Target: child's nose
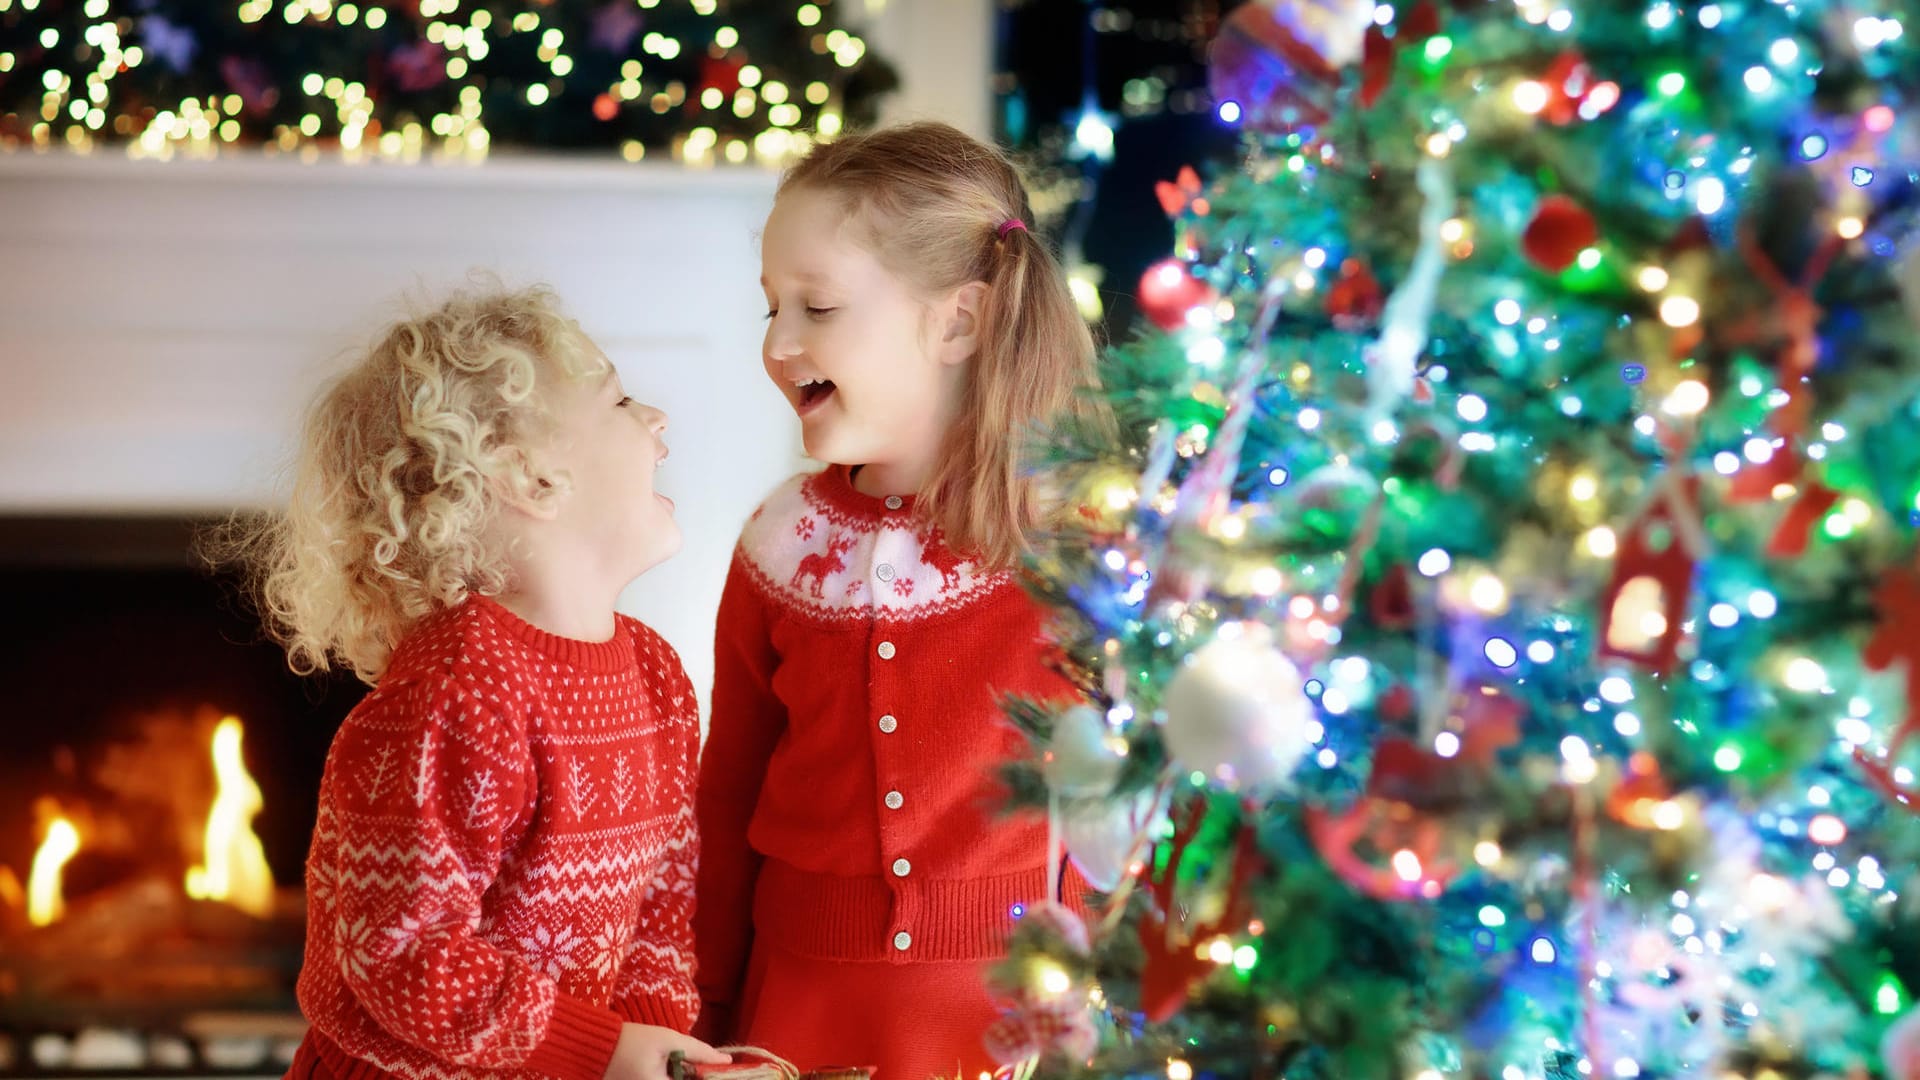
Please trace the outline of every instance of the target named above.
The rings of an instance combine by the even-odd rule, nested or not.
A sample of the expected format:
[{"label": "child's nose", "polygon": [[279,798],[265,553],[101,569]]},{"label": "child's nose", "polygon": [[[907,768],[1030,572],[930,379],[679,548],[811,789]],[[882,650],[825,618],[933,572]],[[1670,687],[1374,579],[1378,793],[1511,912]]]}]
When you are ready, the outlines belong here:
[{"label": "child's nose", "polygon": [[765,338],[764,349],[768,359],[783,361],[798,356],[800,351],[795,335],[781,326],[777,315],[774,322],[770,324]]}]

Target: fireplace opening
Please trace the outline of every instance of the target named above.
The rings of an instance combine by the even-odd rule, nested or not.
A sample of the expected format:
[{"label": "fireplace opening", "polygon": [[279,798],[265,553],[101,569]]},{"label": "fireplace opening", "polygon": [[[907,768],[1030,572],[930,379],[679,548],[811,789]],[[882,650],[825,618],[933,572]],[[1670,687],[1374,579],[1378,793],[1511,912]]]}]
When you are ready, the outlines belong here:
[{"label": "fireplace opening", "polygon": [[202,569],[191,554],[196,518],[0,518],[0,688],[8,721],[0,726],[0,1075],[275,1073],[300,1029],[293,994],[304,936],[302,874],[327,745],[364,687],[349,676],[297,677],[244,602],[234,578]]}]

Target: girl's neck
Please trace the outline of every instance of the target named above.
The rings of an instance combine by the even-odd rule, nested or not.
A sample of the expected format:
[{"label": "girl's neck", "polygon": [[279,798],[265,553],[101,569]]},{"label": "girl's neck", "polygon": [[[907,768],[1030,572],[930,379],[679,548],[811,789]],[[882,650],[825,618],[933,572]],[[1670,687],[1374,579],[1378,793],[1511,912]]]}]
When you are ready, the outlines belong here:
[{"label": "girl's neck", "polygon": [[529,624],[550,634],[578,641],[597,643],[609,640],[614,636],[615,614],[613,604],[583,604],[577,601],[567,602],[538,590],[511,587],[494,598],[498,603]]},{"label": "girl's neck", "polygon": [[510,562],[508,586],[495,598],[504,607],[537,628],[557,636],[587,642],[601,642],[613,637],[615,609],[620,587],[609,587],[603,574],[593,572],[593,561],[579,553],[557,553],[535,536],[523,535]]},{"label": "girl's neck", "polygon": [[850,478],[855,491],[875,497],[916,495],[933,472],[932,461],[922,463],[874,463],[855,465],[850,468]]}]

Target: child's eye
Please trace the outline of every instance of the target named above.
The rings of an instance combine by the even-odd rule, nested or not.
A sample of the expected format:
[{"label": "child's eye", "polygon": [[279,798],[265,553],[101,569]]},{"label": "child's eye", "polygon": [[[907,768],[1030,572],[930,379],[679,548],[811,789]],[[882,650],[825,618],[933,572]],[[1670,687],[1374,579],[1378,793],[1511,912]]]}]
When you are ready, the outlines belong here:
[{"label": "child's eye", "polygon": [[809,316],[816,318],[824,317],[832,313],[838,309],[831,307],[816,307],[810,306],[806,309]]},{"label": "child's eye", "polygon": [[622,396],[615,407],[625,408],[634,403],[633,399],[629,396]]},{"label": "child's eye", "polygon": [[766,320],[771,321],[777,314],[777,309],[769,309],[766,313],[764,317]]}]

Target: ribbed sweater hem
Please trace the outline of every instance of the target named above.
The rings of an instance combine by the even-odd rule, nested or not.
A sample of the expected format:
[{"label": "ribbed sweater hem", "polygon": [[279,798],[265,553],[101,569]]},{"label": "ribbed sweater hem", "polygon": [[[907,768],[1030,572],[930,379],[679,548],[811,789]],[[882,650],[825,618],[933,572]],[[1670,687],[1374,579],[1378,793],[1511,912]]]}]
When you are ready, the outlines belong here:
[{"label": "ribbed sweater hem", "polygon": [[[896,883],[880,877],[845,877],[807,871],[771,857],[761,867],[755,898],[754,923],[757,932],[792,953],[810,958],[848,961],[905,963],[993,959],[1002,955],[1018,909],[1030,908],[1047,900],[1045,868],[1038,867],[1009,874],[958,880],[914,880]],[[1085,883],[1070,872],[1061,897],[1068,908],[1085,917]],[[900,933],[907,934],[905,949],[895,945]]]}]

